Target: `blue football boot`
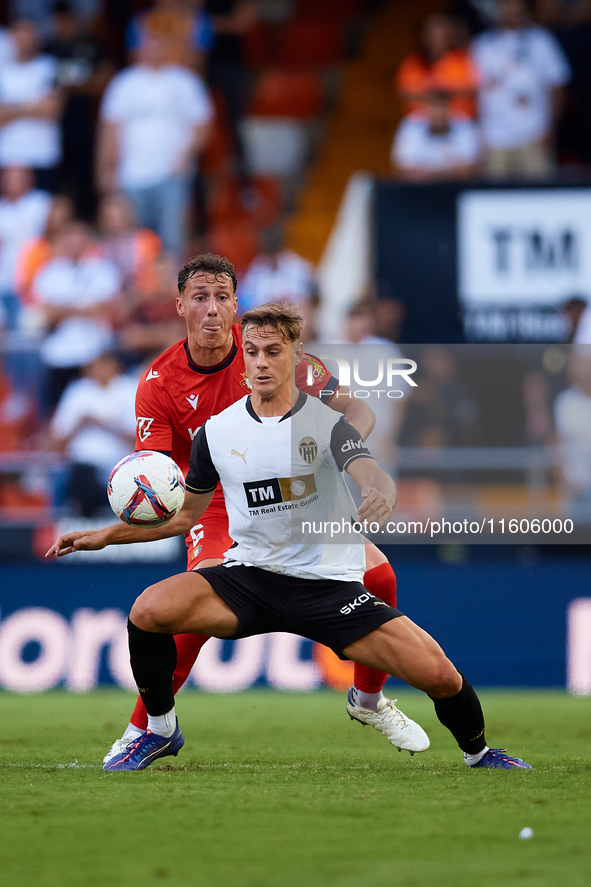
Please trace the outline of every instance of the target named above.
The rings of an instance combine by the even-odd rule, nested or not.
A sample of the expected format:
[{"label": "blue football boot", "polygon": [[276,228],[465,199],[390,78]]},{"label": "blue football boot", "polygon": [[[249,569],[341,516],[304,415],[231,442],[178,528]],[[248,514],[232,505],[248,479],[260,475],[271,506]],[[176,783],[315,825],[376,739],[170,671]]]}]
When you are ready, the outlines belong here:
[{"label": "blue football boot", "polygon": [[180,729],[177,718],[175,731],[171,737],[164,737],[147,730],[138,737],[129,742],[123,751],[113,757],[104,765],[103,769],[109,771],[128,771],[146,769],[153,761],[165,756],[176,756],[184,744],[184,737]]},{"label": "blue football boot", "polygon": [[488,749],[481,759],[476,763],[468,766],[472,768],[486,768],[505,769],[509,770],[514,768],[527,769],[532,769],[531,765],[525,762],[521,759],[508,756],[506,749]]}]

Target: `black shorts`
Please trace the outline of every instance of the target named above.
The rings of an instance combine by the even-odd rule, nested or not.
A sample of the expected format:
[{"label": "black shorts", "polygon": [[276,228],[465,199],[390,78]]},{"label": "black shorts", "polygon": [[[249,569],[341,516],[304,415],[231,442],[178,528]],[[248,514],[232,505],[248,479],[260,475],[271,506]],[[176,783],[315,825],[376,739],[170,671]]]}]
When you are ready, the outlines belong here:
[{"label": "black shorts", "polygon": [[288,632],[308,638],[328,646],[343,660],[343,649],[402,613],[371,594],[361,583],[322,579],[310,580],[276,573],[255,567],[238,564],[227,566],[222,564],[200,570],[199,574],[211,585],[218,596],[229,606],[239,619],[239,631],[232,640],[270,632]]}]

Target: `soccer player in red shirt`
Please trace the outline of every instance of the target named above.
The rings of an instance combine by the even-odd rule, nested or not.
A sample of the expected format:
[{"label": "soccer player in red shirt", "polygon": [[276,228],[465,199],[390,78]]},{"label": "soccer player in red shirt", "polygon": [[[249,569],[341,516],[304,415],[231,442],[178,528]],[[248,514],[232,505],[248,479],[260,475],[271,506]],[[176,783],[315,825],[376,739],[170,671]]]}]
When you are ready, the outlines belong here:
[{"label": "soccer player in red shirt", "polygon": [[[137,436],[136,450],[149,449],[164,452],[172,457],[186,475],[192,442],[205,420],[219,413],[250,391],[244,363],[240,326],[234,323],[237,308],[235,272],[230,262],[216,255],[207,254],[190,261],[179,271],[177,309],[187,323],[187,338],[170,347],[154,361],[140,379],[136,397]],[[351,718],[373,726],[394,745],[414,753],[428,748],[430,741],[420,726],[401,713],[392,701],[383,696],[382,690],[387,674],[355,663],[354,684],[348,693],[347,710]],[[306,393],[318,396],[332,408],[343,413],[365,439],[373,428],[375,417],[366,404],[349,396],[335,396],[338,388],[340,395],[349,394],[315,357],[307,353],[296,369],[296,385]],[[219,485],[201,521],[187,535],[188,571],[221,564],[224,552],[232,545],[222,491]],[[385,555],[374,545],[366,541],[366,569],[364,586],[391,606],[396,607],[396,577]],[[184,634],[176,636],[177,660],[173,684],[175,693],[185,683],[207,635]],[[139,696],[129,725],[105,757],[105,763],[147,728],[147,714]],[[310,374],[314,384],[308,385]]]}]

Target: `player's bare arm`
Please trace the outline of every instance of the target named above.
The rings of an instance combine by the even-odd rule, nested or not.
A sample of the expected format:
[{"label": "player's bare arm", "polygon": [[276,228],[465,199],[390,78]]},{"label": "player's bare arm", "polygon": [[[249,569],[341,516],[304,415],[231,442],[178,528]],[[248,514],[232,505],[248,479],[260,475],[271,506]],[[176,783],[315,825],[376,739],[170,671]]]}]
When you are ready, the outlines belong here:
[{"label": "player's bare arm", "polygon": [[81,550],[100,550],[109,545],[126,544],[140,542],[153,541],[187,533],[200,519],[213,497],[213,491],[201,494],[197,494],[187,491],[183,506],[177,515],[168,522],[158,527],[140,527],[128,525],[122,522],[92,531],[74,531],[59,537],[44,556],[49,558],[55,555],[59,557]]},{"label": "player's bare arm", "polygon": [[327,405],[332,409],[344,415],[347,420],[360,434],[363,440],[367,439],[375,425],[376,418],[374,413],[367,403],[352,396],[352,393],[348,387],[340,385]]},{"label": "player's bare arm", "polygon": [[363,501],[357,512],[360,521],[376,522],[381,526],[389,519],[396,504],[397,498],[396,486],[392,478],[382,470],[374,459],[369,457],[363,457],[353,461],[346,469],[349,474],[362,490]]}]

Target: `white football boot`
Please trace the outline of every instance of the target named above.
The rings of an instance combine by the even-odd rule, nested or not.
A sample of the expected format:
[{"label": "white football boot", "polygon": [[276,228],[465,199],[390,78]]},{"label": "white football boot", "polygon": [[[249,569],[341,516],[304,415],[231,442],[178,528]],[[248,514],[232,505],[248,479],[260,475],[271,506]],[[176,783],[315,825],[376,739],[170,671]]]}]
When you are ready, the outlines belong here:
[{"label": "white football boot", "polygon": [[127,730],[122,737],[114,741],[114,742],[110,749],[103,759],[103,763],[107,763],[114,757],[122,753],[130,742],[142,735],[142,731],[138,729],[139,730],[133,731]]},{"label": "white football boot", "polygon": [[349,692],[346,710],[352,720],[356,720],[365,725],[371,725],[388,739],[399,751],[404,750],[409,751],[411,756],[416,752],[421,752],[429,749],[430,741],[422,727],[408,717],[395,706],[396,700],[391,700],[386,697],[382,696],[377,704],[377,711],[358,706],[353,700],[351,688]]}]

